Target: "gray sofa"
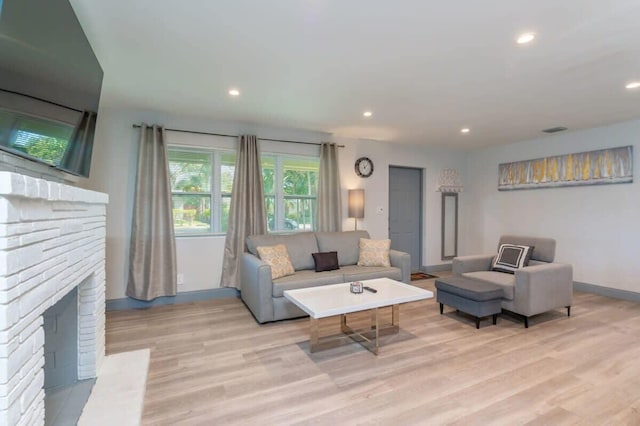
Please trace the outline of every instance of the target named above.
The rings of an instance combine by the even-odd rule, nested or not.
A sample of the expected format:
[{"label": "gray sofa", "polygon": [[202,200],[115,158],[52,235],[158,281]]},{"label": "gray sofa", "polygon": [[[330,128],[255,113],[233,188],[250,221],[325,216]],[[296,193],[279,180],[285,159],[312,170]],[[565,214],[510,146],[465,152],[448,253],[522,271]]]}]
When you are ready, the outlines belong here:
[{"label": "gray sofa", "polygon": [[525,326],[528,326],[528,317],[554,309],[566,307],[569,316],[573,292],[573,273],[572,266],[568,264],[554,263],[556,243],[554,239],[546,238],[505,235],[500,238],[499,244],[510,244],[535,246],[528,266],[520,269],[513,274],[492,271],[491,267],[496,254],[457,257],[453,259],[453,273],[467,278],[494,284],[503,289],[502,309],[524,316]]},{"label": "gray sofa", "polygon": [[[368,267],[356,265],[359,257],[359,238],[370,238],[367,231],[349,231],[347,232],[311,232],[281,235],[257,235],[249,236],[246,241],[249,252],[242,254],[240,277],[241,281],[241,297],[256,319],[260,323],[305,316],[306,314],[282,296],[285,290],[311,287],[385,277],[408,283],[410,282],[411,263],[409,254],[394,250],[390,251],[390,267]],[[256,248],[262,246],[272,246],[277,244],[285,244],[295,270],[295,274],[271,280],[271,266],[259,259]],[[330,271],[316,272],[312,253],[337,251],[340,269]]]}]

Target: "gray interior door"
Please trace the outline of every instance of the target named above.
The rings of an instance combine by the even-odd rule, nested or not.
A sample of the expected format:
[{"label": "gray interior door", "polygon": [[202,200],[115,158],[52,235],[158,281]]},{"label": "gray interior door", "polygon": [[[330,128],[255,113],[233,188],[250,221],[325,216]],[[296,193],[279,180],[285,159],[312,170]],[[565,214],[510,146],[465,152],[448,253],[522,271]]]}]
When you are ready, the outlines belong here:
[{"label": "gray interior door", "polygon": [[44,348],[45,364],[45,379],[44,388],[48,389],[68,385],[77,381],[77,307],[77,287],[53,306],[46,310],[43,315],[45,338]]},{"label": "gray interior door", "polygon": [[423,204],[422,197],[422,182],[423,169],[413,168],[389,166],[389,233],[392,249],[404,251],[411,255],[411,262],[412,272],[420,270],[422,257],[422,208]]}]

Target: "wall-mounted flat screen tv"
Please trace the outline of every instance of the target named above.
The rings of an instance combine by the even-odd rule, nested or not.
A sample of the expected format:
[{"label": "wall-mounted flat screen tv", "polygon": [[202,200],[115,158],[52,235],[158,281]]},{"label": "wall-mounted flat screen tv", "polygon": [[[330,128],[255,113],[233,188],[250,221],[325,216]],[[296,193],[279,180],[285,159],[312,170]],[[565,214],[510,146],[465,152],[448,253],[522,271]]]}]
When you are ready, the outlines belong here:
[{"label": "wall-mounted flat screen tv", "polygon": [[95,127],[103,75],[100,65],[68,0],[0,0],[0,149],[31,160],[46,164],[71,174],[88,177],[90,168]]}]

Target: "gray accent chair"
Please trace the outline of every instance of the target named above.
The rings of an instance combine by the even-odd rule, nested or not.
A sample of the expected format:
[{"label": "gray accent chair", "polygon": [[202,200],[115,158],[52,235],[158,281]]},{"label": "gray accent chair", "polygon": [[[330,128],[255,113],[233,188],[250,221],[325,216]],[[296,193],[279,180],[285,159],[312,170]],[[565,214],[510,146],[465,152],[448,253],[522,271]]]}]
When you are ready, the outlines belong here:
[{"label": "gray accent chair", "polygon": [[[349,231],[345,232],[310,232],[282,235],[274,234],[249,236],[246,240],[248,252],[242,253],[240,274],[241,284],[241,298],[259,323],[306,316],[307,314],[284,297],[283,292],[287,290],[319,286],[385,277],[406,283],[410,283],[411,261],[409,253],[393,250],[389,253],[391,267],[375,267],[357,266],[360,238],[370,238],[367,231]],[[258,258],[257,250],[258,246],[272,246],[277,244],[285,244],[295,270],[295,274],[272,280],[270,266]],[[316,272],[312,253],[337,251],[340,269],[330,271]]]},{"label": "gray accent chair", "polygon": [[534,247],[529,266],[521,268],[513,274],[504,273],[491,270],[496,254],[486,255],[463,256],[454,258],[452,267],[454,275],[462,276],[466,278],[498,285],[503,289],[504,294],[501,304],[503,309],[522,316],[527,328],[529,317],[554,309],[566,307],[569,316],[572,302],[573,290],[573,270],[570,264],[554,263],[556,244],[556,240],[549,238],[505,235],[500,238],[498,247],[502,244],[528,245]]}]

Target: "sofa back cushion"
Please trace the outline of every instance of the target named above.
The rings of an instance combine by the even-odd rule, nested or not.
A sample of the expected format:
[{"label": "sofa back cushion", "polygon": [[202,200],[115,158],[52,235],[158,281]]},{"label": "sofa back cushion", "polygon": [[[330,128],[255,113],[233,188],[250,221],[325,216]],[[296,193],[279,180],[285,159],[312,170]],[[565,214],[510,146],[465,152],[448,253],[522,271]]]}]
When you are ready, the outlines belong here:
[{"label": "sofa back cushion", "polygon": [[324,252],[337,251],[339,264],[341,266],[350,265],[354,265],[358,262],[359,256],[359,246],[360,238],[369,238],[369,232],[362,230],[358,231],[334,232],[317,232],[316,235],[319,251]]},{"label": "sofa back cushion", "polygon": [[315,234],[310,232],[283,235],[269,234],[248,236],[246,240],[247,248],[251,254],[258,256],[257,249],[258,246],[274,246],[283,243],[286,247],[292,263],[295,270],[315,269],[315,264],[311,253],[327,250],[318,250],[318,245],[316,239]]},{"label": "sofa back cushion", "polygon": [[545,262],[554,262],[556,243],[555,239],[538,237],[519,236],[511,235],[503,235],[500,239],[498,246],[498,248],[503,244],[508,244],[532,246],[535,247],[531,256],[531,260]]}]

